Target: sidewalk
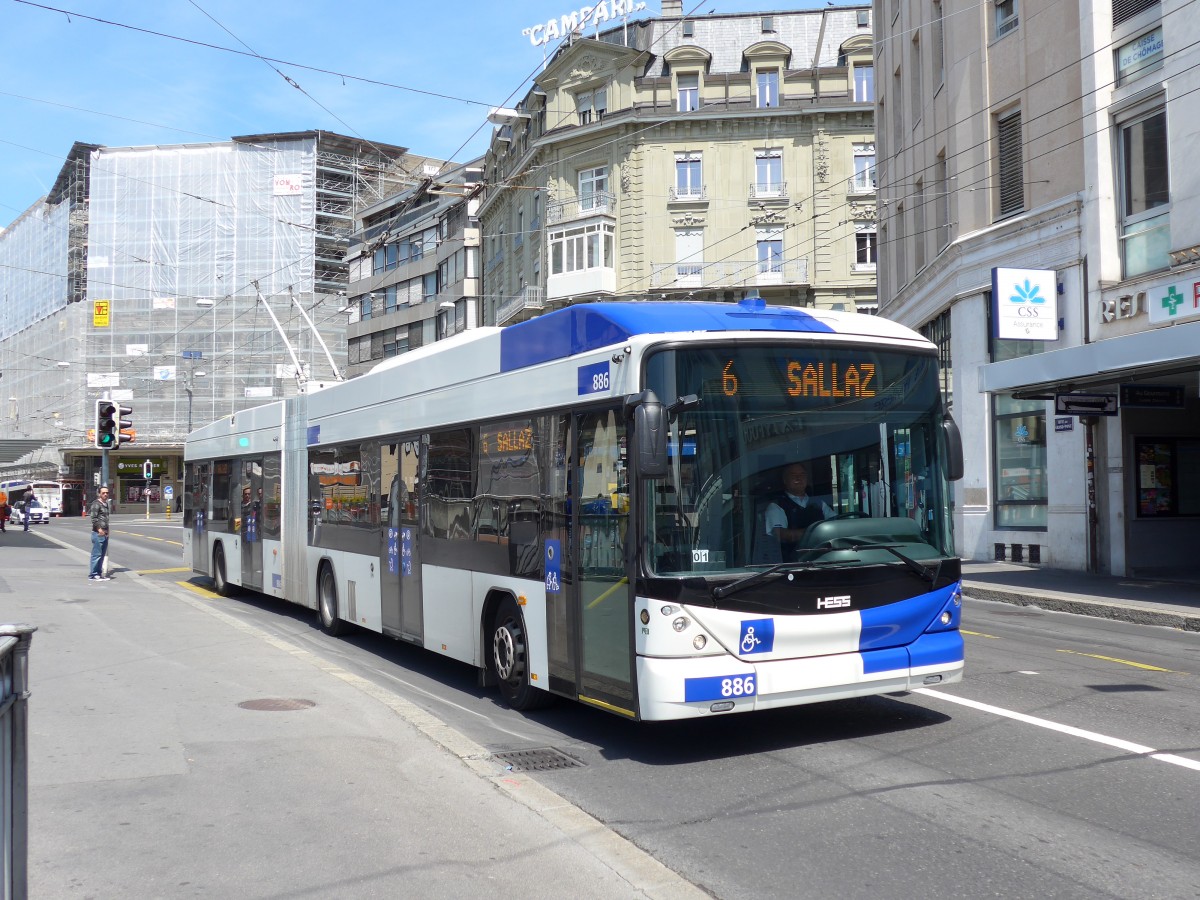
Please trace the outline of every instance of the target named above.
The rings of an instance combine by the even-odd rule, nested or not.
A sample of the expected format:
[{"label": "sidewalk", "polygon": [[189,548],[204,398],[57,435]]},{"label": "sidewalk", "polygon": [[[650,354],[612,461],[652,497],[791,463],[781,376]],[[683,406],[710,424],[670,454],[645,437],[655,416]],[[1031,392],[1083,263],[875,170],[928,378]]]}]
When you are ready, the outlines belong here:
[{"label": "sidewalk", "polygon": [[968,597],[1126,621],[1139,624],[1157,625],[1192,631],[1200,631],[1200,587],[1195,583],[1169,582],[1105,576],[1002,562],[963,561],[963,592]]},{"label": "sidewalk", "polygon": [[30,653],[30,897],[293,897],[320,898],[521,896],[527,898],[700,898],[705,894],[527,775],[509,771],[486,751],[405,700],[304,649],[304,641],[280,640],[226,613],[227,600],[212,600],[168,583],[120,571],[110,583],[87,581],[87,551],[41,531],[0,537],[0,621],[36,625]]}]

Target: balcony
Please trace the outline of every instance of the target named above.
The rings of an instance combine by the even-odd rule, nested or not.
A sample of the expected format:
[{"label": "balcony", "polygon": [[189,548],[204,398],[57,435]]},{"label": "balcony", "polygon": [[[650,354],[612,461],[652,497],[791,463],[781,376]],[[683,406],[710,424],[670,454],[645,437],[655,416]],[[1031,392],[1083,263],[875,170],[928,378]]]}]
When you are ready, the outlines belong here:
[{"label": "balcony", "polygon": [[806,258],[778,261],[732,260],[710,263],[651,263],[651,289],[694,288],[707,289],[808,284],[808,262]]},{"label": "balcony", "polygon": [[597,215],[615,216],[616,198],[612,193],[603,191],[584,195],[577,198],[546,204],[546,220],[548,225],[571,221]]},{"label": "balcony", "polygon": [[750,183],[749,200],[780,200],[786,202],[788,197],[787,181],[765,181]]},{"label": "balcony", "polygon": [[668,202],[676,203],[699,202],[707,201],[706,188],[703,184],[695,186],[674,186],[669,189],[669,195]]},{"label": "balcony", "polygon": [[847,180],[847,195],[853,195],[876,194],[876,179],[873,171],[870,173],[859,173]]},{"label": "balcony", "polygon": [[526,312],[540,310],[545,307],[545,293],[541,287],[526,285],[516,296],[506,299],[501,303],[497,304],[495,311],[496,325],[503,325]]}]

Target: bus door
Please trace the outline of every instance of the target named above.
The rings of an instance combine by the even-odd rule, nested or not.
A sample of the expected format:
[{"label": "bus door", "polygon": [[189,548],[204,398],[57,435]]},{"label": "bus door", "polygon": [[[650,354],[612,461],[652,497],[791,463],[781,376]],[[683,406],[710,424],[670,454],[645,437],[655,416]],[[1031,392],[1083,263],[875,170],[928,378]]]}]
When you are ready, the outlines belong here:
[{"label": "bus door", "polygon": [[578,561],[577,577],[568,589],[578,627],[577,682],[580,699],[599,703],[607,708],[632,715],[637,712],[633,690],[632,622],[633,618],[632,591],[627,576],[625,554],[629,517],[629,499],[625,424],[617,408],[578,414],[576,420],[571,539],[575,545],[570,557]]},{"label": "bus door", "polygon": [[379,563],[383,628],[385,632],[419,643],[423,636],[417,492],[419,456],[419,442],[416,438],[389,443],[385,441],[380,444],[381,524],[381,542]]},{"label": "bus door", "polygon": [[209,552],[207,538],[208,519],[209,513],[208,504],[210,489],[210,465],[206,463],[198,463],[188,462],[185,471],[184,500],[184,512],[183,527],[190,530],[193,570],[209,574]]},{"label": "bus door", "polygon": [[238,530],[241,549],[241,585],[255,589],[262,589],[263,573],[262,539],[263,475],[262,459],[241,460],[240,503]]}]

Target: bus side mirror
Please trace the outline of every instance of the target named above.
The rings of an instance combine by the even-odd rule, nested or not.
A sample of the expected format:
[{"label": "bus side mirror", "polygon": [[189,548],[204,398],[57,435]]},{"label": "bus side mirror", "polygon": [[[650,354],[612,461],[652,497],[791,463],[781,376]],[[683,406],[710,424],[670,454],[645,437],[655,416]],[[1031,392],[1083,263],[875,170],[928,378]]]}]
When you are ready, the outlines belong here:
[{"label": "bus side mirror", "polygon": [[652,391],[646,391],[639,397],[633,413],[633,424],[636,454],[637,470],[642,478],[659,478],[668,474],[667,445],[668,418],[666,409]]},{"label": "bus side mirror", "polygon": [[964,475],[964,464],[961,432],[952,416],[947,412],[942,419],[942,429],[946,451],[945,467],[947,480],[954,481],[962,479]]}]

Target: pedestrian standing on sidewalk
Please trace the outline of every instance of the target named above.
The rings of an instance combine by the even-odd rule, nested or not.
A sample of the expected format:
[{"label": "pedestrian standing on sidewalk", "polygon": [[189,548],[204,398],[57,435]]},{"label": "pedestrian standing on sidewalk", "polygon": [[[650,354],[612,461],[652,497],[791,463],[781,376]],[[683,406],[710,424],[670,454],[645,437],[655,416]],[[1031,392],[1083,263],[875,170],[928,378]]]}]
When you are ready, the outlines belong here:
[{"label": "pedestrian standing on sidewalk", "polygon": [[108,487],[100,487],[99,495],[92,503],[90,508],[92,527],[92,552],[89,579],[96,581],[107,581],[112,579],[103,574],[103,561],[107,551],[109,530],[109,512]]},{"label": "pedestrian standing on sidewalk", "polygon": [[0,493],[0,532],[5,532],[9,520],[11,515],[11,508],[8,502],[6,494]]},{"label": "pedestrian standing on sidewalk", "polygon": [[28,488],[23,495],[23,527],[24,532],[29,532],[30,518],[32,503],[34,496],[32,488]]}]

